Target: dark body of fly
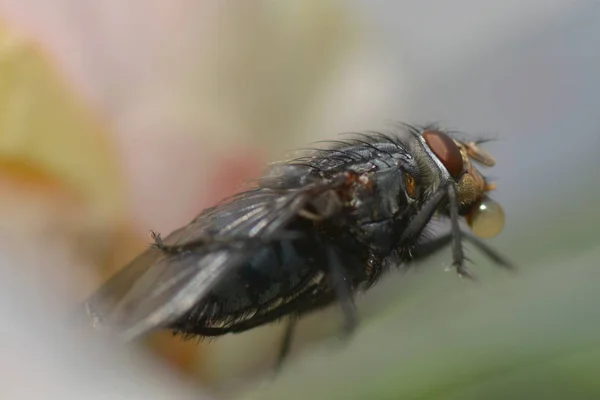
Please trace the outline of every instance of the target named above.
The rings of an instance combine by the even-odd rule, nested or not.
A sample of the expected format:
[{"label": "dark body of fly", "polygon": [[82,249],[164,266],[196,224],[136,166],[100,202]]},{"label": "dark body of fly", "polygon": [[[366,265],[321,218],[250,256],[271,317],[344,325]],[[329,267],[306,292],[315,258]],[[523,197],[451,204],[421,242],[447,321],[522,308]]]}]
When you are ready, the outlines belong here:
[{"label": "dark body of fly", "polygon": [[[461,275],[470,275],[465,266],[460,238],[467,238],[500,265],[509,265],[477,239],[460,231],[458,223],[461,216],[482,232],[498,232],[497,226],[486,230],[476,226],[479,213],[495,208],[485,193],[493,188],[473,166],[471,160],[491,166],[494,161],[473,142],[462,142],[435,128],[418,128],[405,125],[396,134],[358,135],[331,148],[316,150],[304,157],[274,166],[252,189],[241,193],[202,213],[187,226],[174,232],[163,240],[156,234],[154,245],[100,288],[85,304],[96,323],[104,323],[116,329],[129,340],[155,329],[164,328],[189,336],[215,336],[247,330],[284,317],[293,322],[298,316],[339,301],[344,314],[346,331],[351,331],[356,321],[352,295],[358,290],[370,287],[386,269],[406,264],[452,244],[453,264]],[[450,219],[452,228],[450,234],[431,239],[424,233],[435,212]],[[290,324],[281,355],[286,353],[292,329]]]}]

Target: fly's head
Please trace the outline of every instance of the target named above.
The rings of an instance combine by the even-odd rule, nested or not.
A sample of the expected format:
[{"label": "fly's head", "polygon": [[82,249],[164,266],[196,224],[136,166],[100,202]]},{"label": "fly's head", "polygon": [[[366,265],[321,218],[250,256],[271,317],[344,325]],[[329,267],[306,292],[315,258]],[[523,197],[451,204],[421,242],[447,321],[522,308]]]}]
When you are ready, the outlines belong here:
[{"label": "fly's head", "polygon": [[445,168],[450,176],[455,181],[458,196],[459,212],[465,219],[472,232],[477,236],[483,238],[490,238],[500,233],[504,225],[504,214],[500,205],[488,197],[488,193],[494,189],[495,185],[487,180],[476,167],[475,163],[488,167],[495,166],[494,158],[478,146],[477,142],[464,142],[453,138],[443,132],[436,130],[425,130],[421,134],[424,141],[433,154]]}]

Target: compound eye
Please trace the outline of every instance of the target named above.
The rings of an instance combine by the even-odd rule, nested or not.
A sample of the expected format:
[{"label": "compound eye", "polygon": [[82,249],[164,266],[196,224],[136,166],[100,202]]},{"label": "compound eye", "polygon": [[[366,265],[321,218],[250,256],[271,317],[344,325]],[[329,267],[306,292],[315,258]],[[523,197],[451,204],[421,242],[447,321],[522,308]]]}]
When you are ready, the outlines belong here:
[{"label": "compound eye", "polygon": [[438,158],[446,168],[452,177],[459,178],[463,171],[463,159],[460,150],[454,141],[447,135],[439,131],[426,131],[422,133],[422,135],[425,141],[432,151]]},{"label": "compound eye", "polygon": [[499,234],[502,230],[504,226],[504,214],[503,210],[499,204],[488,198],[484,198],[482,201],[475,205],[465,217],[466,221],[474,235],[480,238],[490,238]]}]

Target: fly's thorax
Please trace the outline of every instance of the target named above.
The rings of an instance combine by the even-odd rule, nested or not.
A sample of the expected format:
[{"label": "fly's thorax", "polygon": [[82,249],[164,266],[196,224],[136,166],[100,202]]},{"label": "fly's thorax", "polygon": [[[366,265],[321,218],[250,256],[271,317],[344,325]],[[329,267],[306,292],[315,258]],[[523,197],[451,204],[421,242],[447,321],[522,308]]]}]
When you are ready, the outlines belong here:
[{"label": "fly's thorax", "polygon": [[387,220],[392,220],[405,211],[410,205],[416,201],[415,196],[415,189],[414,182],[407,178],[411,178],[416,171],[416,168],[412,168],[413,174],[407,174],[405,169],[395,166],[388,168],[364,174],[362,179],[364,184],[356,186],[352,194],[352,208],[357,218],[358,224],[365,224]]},{"label": "fly's thorax", "polygon": [[[398,164],[387,168],[362,174],[353,188],[348,205],[353,224],[347,227],[352,230],[352,234],[360,243],[368,243],[370,248],[382,254],[387,254],[396,243],[397,239],[397,221],[416,207],[415,188],[414,182],[406,178],[419,174],[415,166],[405,165],[401,168]],[[413,175],[409,175],[405,170],[410,169]]]}]

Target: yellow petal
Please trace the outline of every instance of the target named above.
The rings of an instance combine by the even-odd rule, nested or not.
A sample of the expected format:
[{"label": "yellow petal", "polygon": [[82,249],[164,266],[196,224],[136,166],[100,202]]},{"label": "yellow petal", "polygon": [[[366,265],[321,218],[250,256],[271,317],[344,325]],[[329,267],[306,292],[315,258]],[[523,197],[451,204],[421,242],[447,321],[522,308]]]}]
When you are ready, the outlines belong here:
[{"label": "yellow petal", "polygon": [[0,172],[9,174],[20,180],[46,185],[67,187],[94,214],[108,218],[122,217],[123,206],[122,193],[114,150],[110,141],[100,124],[70,88],[40,49],[33,44],[11,34],[0,27]]}]

